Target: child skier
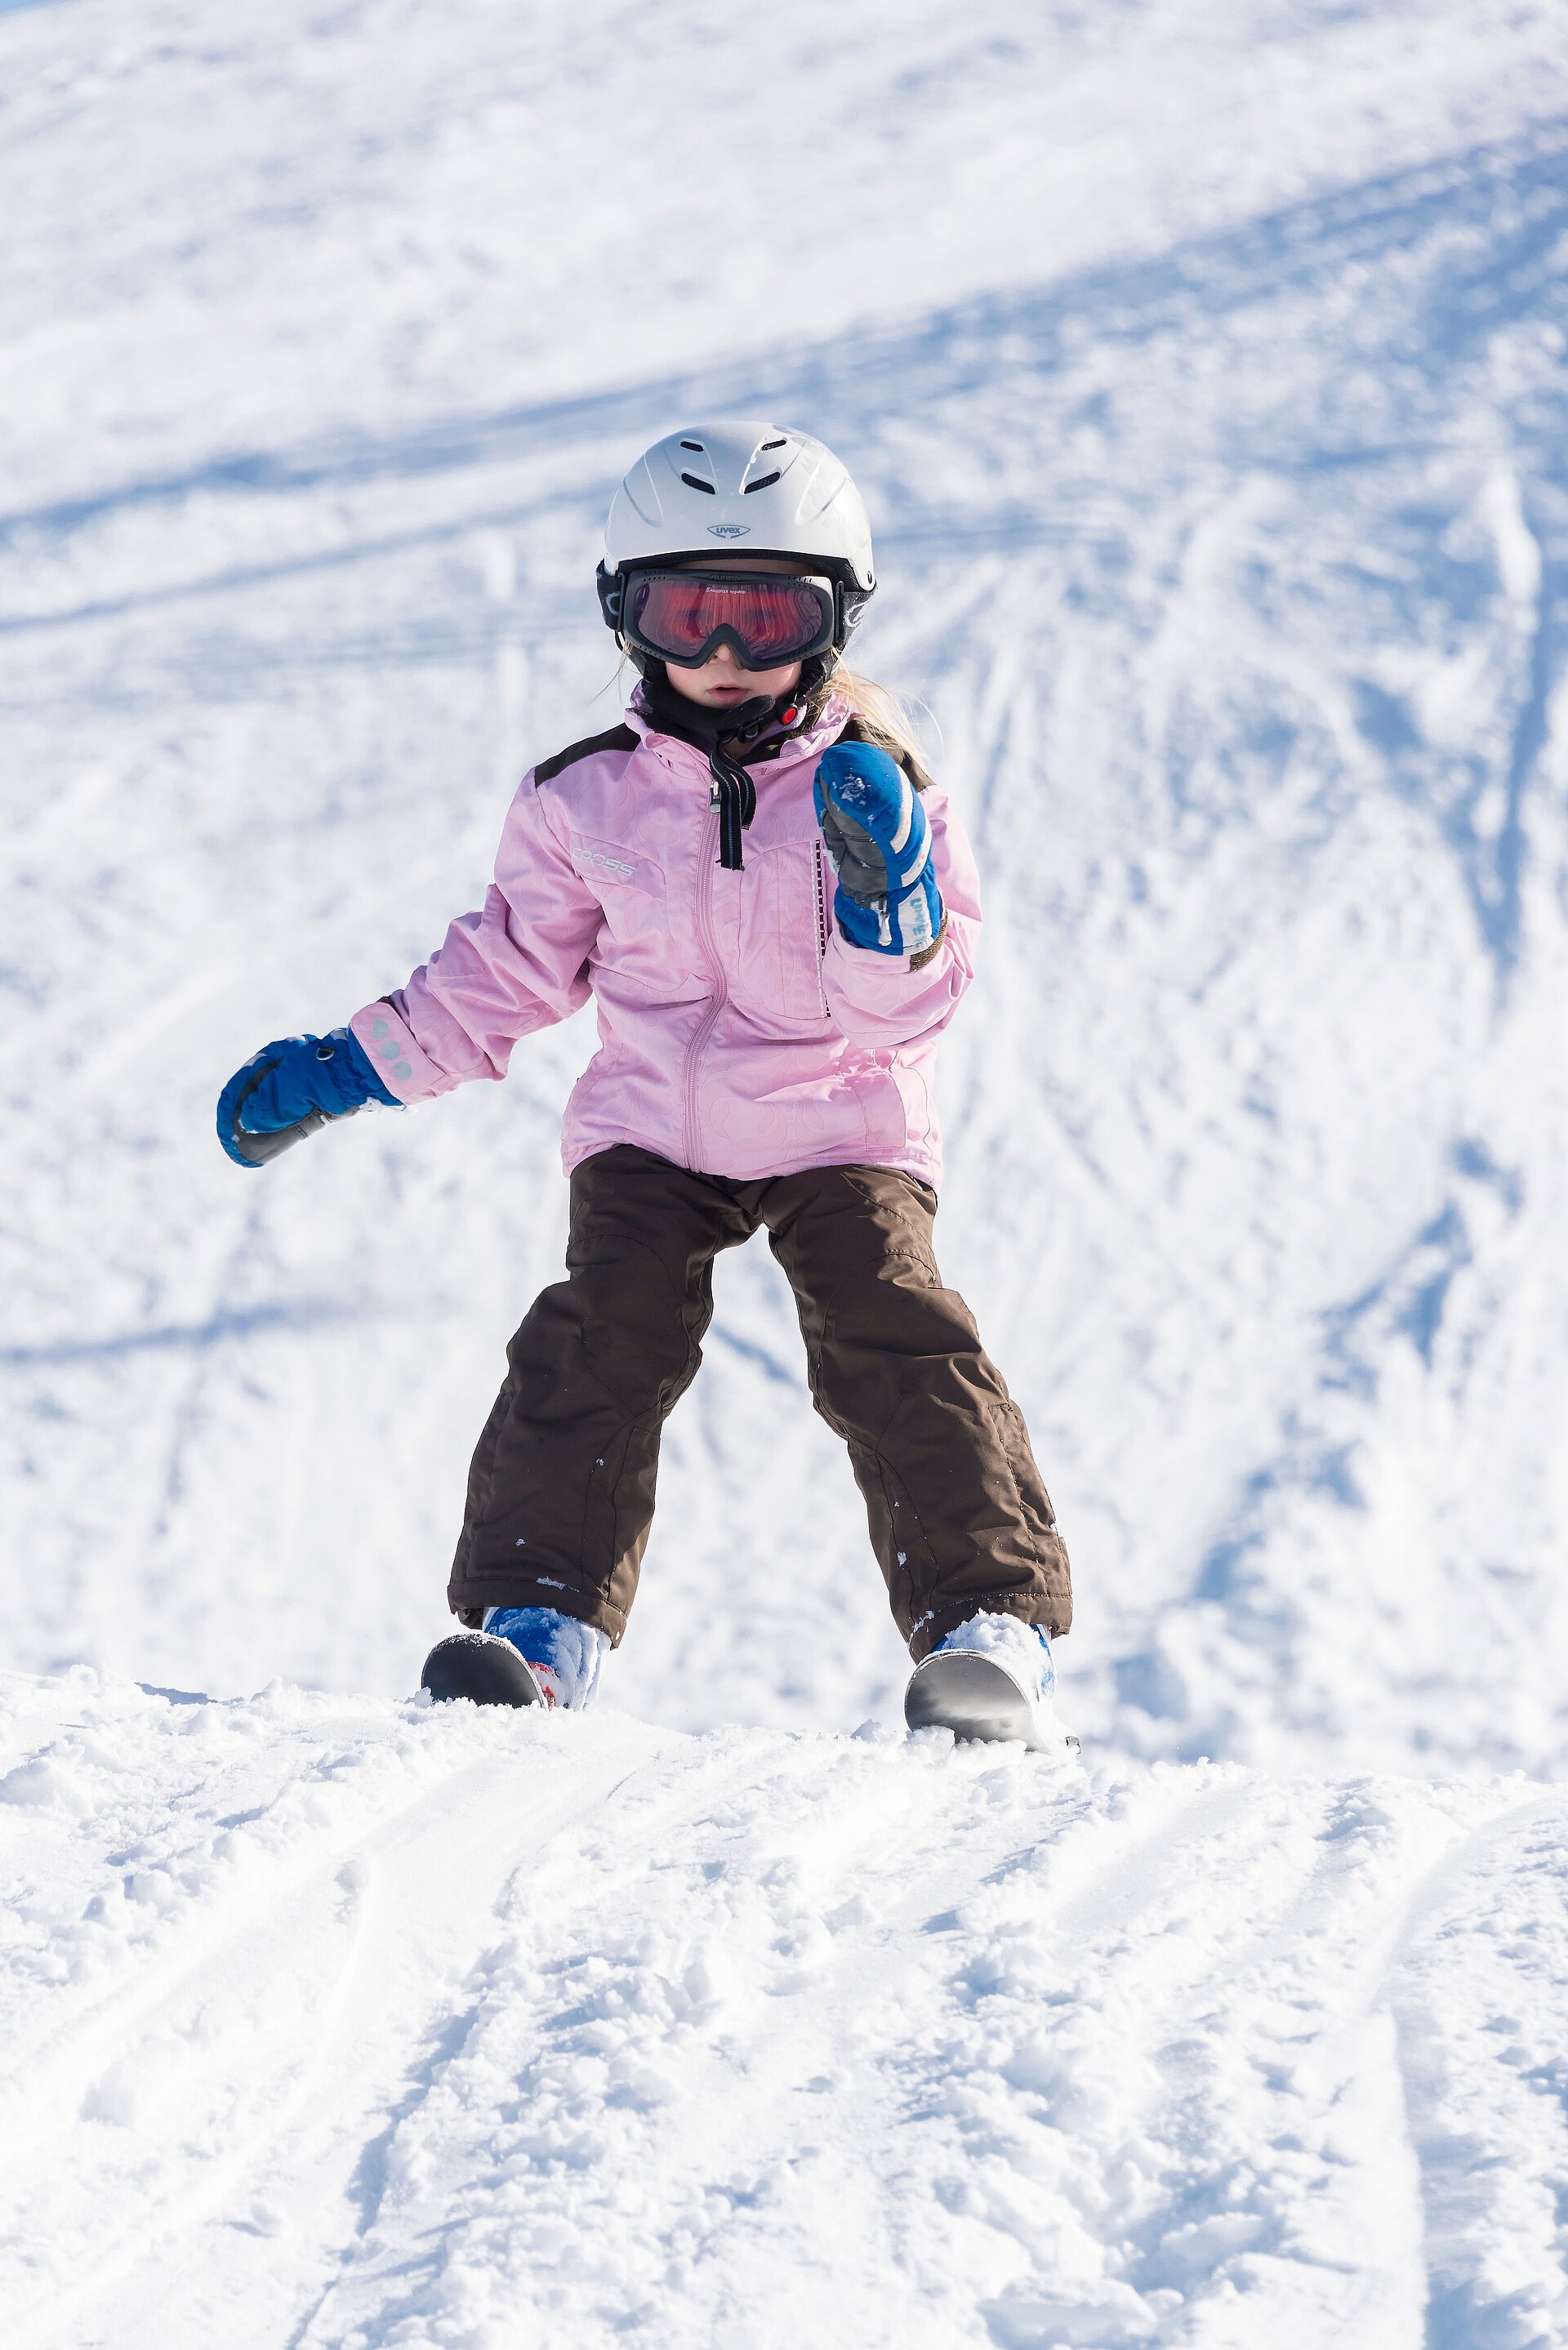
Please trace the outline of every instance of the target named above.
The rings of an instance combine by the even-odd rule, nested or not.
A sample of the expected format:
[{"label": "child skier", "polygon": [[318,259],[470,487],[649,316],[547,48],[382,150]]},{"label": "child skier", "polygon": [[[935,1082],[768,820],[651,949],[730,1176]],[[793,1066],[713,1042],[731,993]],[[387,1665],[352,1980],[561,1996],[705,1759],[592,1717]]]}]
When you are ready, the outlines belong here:
[{"label": "child skier", "polygon": [[423,1677],[435,1697],[582,1707],[624,1633],[651,1521],[660,1427],[699,1367],[716,1254],[763,1227],[795,1294],[815,1407],[846,1442],[896,1620],[916,1660],[907,1719],[1063,1752],[1074,1742],[1053,1716],[1050,1638],[1070,1626],[1069,1562],[1019,1413],[931,1253],[940,1146],[929,1087],[938,1040],[969,983],[980,910],[970,849],[888,697],[841,664],[846,642],[875,588],[869,524],[850,474],[820,442],[784,427],[742,421],[671,434],[639,460],[612,503],[598,583],[603,616],[641,676],[623,723],[545,760],[524,776],[504,827],[493,887],[408,983],[329,1034],[271,1044],[234,1076],[219,1102],[219,1138],[239,1164],[258,1165],[319,1124],[372,1103],[406,1106],[505,1070],[515,1042],[596,999],[601,1047],[572,1095],[563,1139],[572,1192],[566,1279],[541,1294],[508,1348],[509,1371],[474,1454],[448,1599],[466,1629],[436,1646]]}]

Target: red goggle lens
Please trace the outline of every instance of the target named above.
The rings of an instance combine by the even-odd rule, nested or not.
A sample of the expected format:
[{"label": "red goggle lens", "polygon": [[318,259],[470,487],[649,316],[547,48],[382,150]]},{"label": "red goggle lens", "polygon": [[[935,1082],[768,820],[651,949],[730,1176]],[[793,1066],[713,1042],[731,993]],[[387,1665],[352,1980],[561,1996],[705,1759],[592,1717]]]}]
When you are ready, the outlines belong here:
[{"label": "red goggle lens", "polygon": [[644,646],[679,664],[698,662],[720,630],[730,630],[749,666],[764,669],[798,658],[832,639],[833,615],[826,590],[786,575],[763,580],[722,582],[672,573],[637,580],[628,600],[628,632]]}]

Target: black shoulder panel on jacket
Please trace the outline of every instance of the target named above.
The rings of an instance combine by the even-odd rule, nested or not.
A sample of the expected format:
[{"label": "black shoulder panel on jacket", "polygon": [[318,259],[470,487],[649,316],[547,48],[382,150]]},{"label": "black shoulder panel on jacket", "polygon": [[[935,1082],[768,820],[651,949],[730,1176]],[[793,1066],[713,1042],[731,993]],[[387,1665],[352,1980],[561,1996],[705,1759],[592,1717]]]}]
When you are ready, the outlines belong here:
[{"label": "black shoulder panel on jacket", "polygon": [[629,752],[637,748],[639,738],[632,729],[622,723],[602,733],[579,741],[537,764],[534,770],[535,786],[552,779],[572,765],[599,752],[619,750]]}]

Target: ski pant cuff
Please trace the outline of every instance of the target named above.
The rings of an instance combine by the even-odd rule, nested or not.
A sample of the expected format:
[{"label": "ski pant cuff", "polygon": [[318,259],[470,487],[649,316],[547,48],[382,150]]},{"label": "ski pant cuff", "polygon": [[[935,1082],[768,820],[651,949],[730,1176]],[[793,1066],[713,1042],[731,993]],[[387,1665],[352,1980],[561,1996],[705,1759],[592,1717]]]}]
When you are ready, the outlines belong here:
[{"label": "ski pant cuff", "polygon": [[597,1596],[566,1591],[554,1582],[532,1581],[514,1575],[477,1575],[466,1576],[461,1590],[448,1587],[449,1609],[467,1629],[482,1629],[484,1614],[492,1607],[543,1607],[584,1623],[605,1635],[614,1648],[620,1645],[627,1627],[627,1614]]},{"label": "ski pant cuff", "polygon": [[993,1595],[971,1595],[931,1610],[916,1624],[908,1639],[911,1660],[919,1664],[951,1632],[979,1614],[1005,1615],[1044,1631],[1054,1640],[1065,1635],[1071,1622],[1053,1622],[1049,1603],[1039,1594],[1012,1590]]}]

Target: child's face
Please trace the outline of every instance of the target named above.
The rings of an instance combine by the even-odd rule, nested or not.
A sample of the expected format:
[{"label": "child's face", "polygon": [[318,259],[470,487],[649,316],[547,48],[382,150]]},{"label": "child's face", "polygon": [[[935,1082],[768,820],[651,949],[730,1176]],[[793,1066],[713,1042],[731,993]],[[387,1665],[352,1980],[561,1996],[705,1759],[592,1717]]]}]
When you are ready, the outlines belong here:
[{"label": "child's face", "polygon": [[672,686],[686,699],[708,707],[720,707],[761,697],[776,698],[788,694],[799,681],[802,665],[799,661],[763,671],[741,667],[731,646],[722,645],[701,668],[692,669],[668,663],[665,671]]},{"label": "child's face", "polygon": [[[676,690],[687,699],[707,707],[720,707],[761,697],[774,699],[790,693],[798,682],[803,664],[798,661],[772,670],[761,671],[742,668],[730,646],[721,646],[701,667],[694,669],[666,663],[666,674]],[[766,556],[753,559],[719,557],[705,562],[703,568],[713,571],[767,571],[787,575],[796,567],[786,560]]]}]

